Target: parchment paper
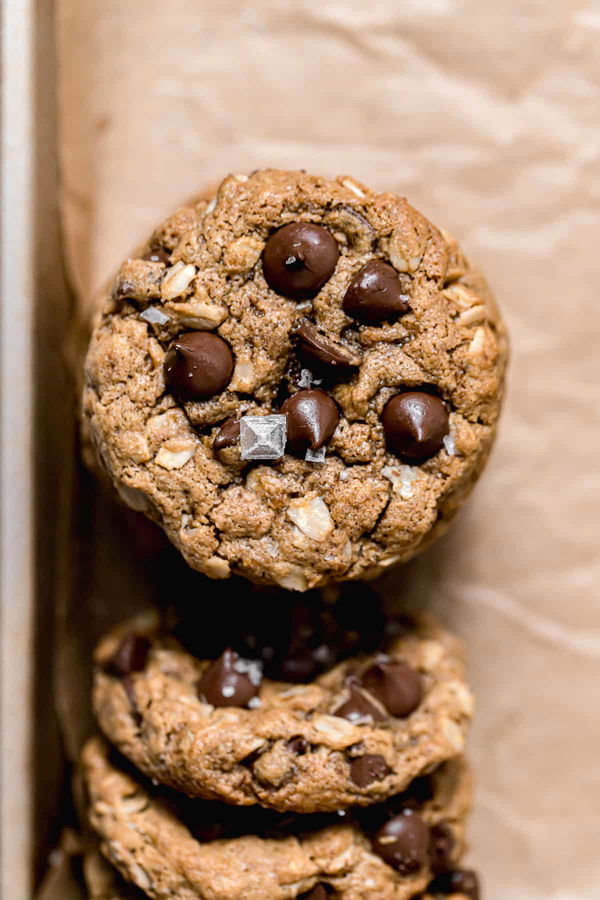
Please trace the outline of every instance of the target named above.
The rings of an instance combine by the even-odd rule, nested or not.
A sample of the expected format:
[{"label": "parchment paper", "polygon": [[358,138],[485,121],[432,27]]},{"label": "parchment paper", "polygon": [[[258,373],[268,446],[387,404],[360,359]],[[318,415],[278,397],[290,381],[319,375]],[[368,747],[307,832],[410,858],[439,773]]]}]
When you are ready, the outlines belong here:
[{"label": "parchment paper", "polygon": [[[433,607],[468,640],[478,711],[471,746],[480,785],[471,836],[473,861],[483,872],[487,900],[599,900],[600,727],[599,478],[600,408],[598,401],[600,181],[599,75],[600,7],[594,0],[523,0],[510,4],[463,0],[252,0],[179,0],[158,4],[137,0],[59,0],[59,32],[64,224],[70,272],[84,308],[96,287],[157,221],[190,194],[230,171],[249,171],[260,166],[301,167],[326,174],[351,173],[374,187],[400,191],[436,222],[456,233],[494,285],[512,331],[511,385],[497,448],[480,487],[448,536],[417,562],[388,576],[382,589]],[[155,550],[130,555],[123,519],[86,479],[78,484],[70,544],[78,585],[61,608],[60,632],[65,643],[57,689],[72,752],[88,726],[83,672],[94,633],[129,607],[160,594]]]}]

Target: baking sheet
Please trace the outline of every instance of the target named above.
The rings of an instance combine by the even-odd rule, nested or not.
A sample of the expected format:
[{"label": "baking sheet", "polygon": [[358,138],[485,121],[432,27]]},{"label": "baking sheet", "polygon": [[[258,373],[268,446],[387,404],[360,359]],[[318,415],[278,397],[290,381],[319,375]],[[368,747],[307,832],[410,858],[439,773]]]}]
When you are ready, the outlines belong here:
[{"label": "baking sheet", "polygon": [[[382,590],[431,606],[467,639],[479,709],[471,743],[480,788],[471,832],[474,862],[483,872],[487,900],[599,900],[600,857],[598,853],[600,628],[598,531],[600,422],[597,388],[600,305],[598,301],[600,8],[594,0],[495,4],[466,0],[340,0],[324,3],[313,0],[174,0],[168,5],[134,0],[59,0],[58,11],[64,224],[70,273],[85,312],[96,289],[129,250],[182,199],[229,171],[249,171],[260,166],[299,167],[325,174],[350,173],[374,187],[401,191],[435,222],[455,232],[494,285],[512,331],[511,385],[498,443],[487,473],[449,535],[416,562],[388,576]],[[160,580],[152,577],[161,554],[127,554],[127,523],[84,477],[75,504],[77,592],[62,604],[64,651],[59,693],[72,751],[85,731],[86,687],[73,674],[85,667],[90,640],[124,603],[133,607],[160,594]]]}]

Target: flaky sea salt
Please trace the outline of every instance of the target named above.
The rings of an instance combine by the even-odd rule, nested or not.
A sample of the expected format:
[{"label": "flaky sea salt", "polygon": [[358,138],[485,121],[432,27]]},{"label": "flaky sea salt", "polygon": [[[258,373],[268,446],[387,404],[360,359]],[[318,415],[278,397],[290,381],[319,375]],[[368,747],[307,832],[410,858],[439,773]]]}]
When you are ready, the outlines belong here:
[{"label": "flaky sea salt", "polygon": [[260,685],[262,678],[262,665],[259,661],[253,660],[249,660],[242,658],[238,658],[232,666],[237,673],[246,675],[252,683],[256,686]]},{"label": "flaky sea salt", "polygon": [[286,421],[286,415],[275,415],[263,416],[245,416],[240,419],[240,446],[242,459],[253,460],[272,460],[281,458],[284,454],[287,434]]},{"label": "flaky sea salt", "polygon": [[312,374],[309,369],[303,368],[301,371],[300,376],[298,382],[298,387],[305,389],[310,388],[312,384]]},{"label": "flaky sea salt", "polygon": [[309,462],[316,463],[325,463],[326,451],[325,447],[322,447],[315,451],[308,448],[305,455],[305,460]]}]

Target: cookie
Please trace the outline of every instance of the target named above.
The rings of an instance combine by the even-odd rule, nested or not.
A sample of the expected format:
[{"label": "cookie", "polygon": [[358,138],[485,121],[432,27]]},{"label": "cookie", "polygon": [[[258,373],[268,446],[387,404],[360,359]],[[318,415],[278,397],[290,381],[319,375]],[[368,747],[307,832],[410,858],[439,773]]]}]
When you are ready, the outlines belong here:
[{"label": "cookie", "polygon": [[[125,881],[99,854],[94,852],[86,855],[83,868],[89,900],[144,900],[145,894]],[[448,887],[440,889],[440,878],[435,879],[427,893],[416,896],[411,900],[480,900],[478,881],[476,874],[469,870],[456,870],[442,875]],[[319,885],[306,895],[311,900],[326,900],[333,896],[323,885]],[[461,885],[461,892],[457,893],[452,886],[452,881]],[[429,892],[435,889],[435,895]]]},{"label": "cookie", "polygon": [[147,895],[133,885],[125,881],[118,873],[97,851],[89,850],[83,858],[83,875],[89,900],[143,900]]},{"label": "cookie", "polygon": [[101,841],[101,851],[123,876],[155,900],[176,897],[180,900],[270,900],[333,897],[349,900],[407,900],[425,889],[438,872],[455,869],[464,849],[464,822],[470,803],[470,777],[463,759],[448,762],[387,803],[367,810],[312,816],[288,816],[260,809],[245,809],[199,800],[185,800],[179,795],[152,786],[113,759],[106,744],[93,738],[84,749],[82,762],[89,798],[89,821]]},{"label": "cookie", "polygon": [[178,211],[153,233],[144,251],[123,263],[97,319],[86,360],[83,405],[84,430],[123,501],[158,522],[192,567],[216,579],[238,573],[251,580],[301,591],[333,581],[368,578],[420,551],[445,528],[480,474],[493,441],[499,412],[507,350],[505,329],[486,283],[454,243],[399,196],[375,193],[344,176],[333,181],[299,172],[269,170],[225,178],[212,202],[202,201]]},{"label": "cookie", "polygon": [[[199,659],[186,652],[174,637],[157,629],[152,615],[116,629],[97,648],[93,705],[100,725],[107,737],[147,776],[186,794],[241,805],[259,804],[280,811],[311,812],[335,810],[348,805],[370,805],[402,791],[415,778],[462,752],[474,702],[466,682],[462,644],[427,616],[403,621],[381,652],[362,653],[338,663],[308,683],[300,683],[313,664],[285,666],[288,678],[282,682],[266,676],[260,645],[251,659],[228,647],[216,660]],[[316,642],[318,656],[327,658],[326,648]],[[290,680],[295,671],[301,675],[295,684]]]},{"label": "cookie", "polygon": [[[88,892],[88,900],[143,900],[147,895],[138,889],[129,884],[97,853],[89,853],[84,860],[84,875]],[[474,872],[462,870],[457,870],[447,874],[446,879],[455,880],[459,878],[469,886],[469,893],[456,893],[451,887],[442,891],[434,881],[433,888],[436,894],[427,893],[416,896],[411,900],[480,900],[477,878]],[[327,900],[333,896],[324,885],[319,885],[303,896],[309,900]]]}]

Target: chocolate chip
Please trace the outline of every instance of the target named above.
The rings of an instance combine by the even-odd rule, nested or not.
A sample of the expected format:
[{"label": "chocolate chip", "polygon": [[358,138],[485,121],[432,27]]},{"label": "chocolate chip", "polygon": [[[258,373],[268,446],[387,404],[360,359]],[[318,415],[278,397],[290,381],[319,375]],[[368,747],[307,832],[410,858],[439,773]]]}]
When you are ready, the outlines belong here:
[{"label": "chocolate chip", "polygon": [[410,308],[406,291],[407,285],[392,266],[381,260],[374,259],[367,263],[350,282],[343,301],[343,309],[350,316],[366,324],[376,324],[405,314]]},{"label": "chocolate chip", "polygon": [[351,676],[346,681],[346,686],[348,689],[348,699],[343,702],[333,710],[331,714],[348,720],[355,724],[358,724],[366,721],[377,722],[384,721],[387,717],[383,711],[361,687],[357,679]]},{"label": "chocolate chip", "polygon": [[250,700],[258,695],[261,678],[260,669],[257,663],[240,658],[236,652],[228,648],[224,651],[222,655],[210,665],[204,673],[198,685],[198,696],[215,707],[246,706]]},{"label": "chocolate chip", "polygon": [[429,854],[431,871],[435,874],[447,871],[450,867],[451,863],[451,858],[455,843],[453,833],[449,826],[444,823],[440,823],[431,827],[430,834]]},{"label": "chocolate chip", "polygon": [[330,892],[327,886],[322,883],[318,883],[311,891],[299,895],[299,900],[329,900]]},{"label": "chocolate chip", "polygon": [[130,633],[123,638],[112,657],[105,666],[107,670],[118,677],[124,677],[136,672],[140,672],[144,670],[151,647],[151,643],[146,636],[135,633]]},{"label": "chocolate chip", "polygon": [[230,381],[234,365],[234,357],[228,344],[218,335],[204,331],[185,333],[172,343],[165,358],[164,367],[165,379],[168,389],[181,400],[197,400],[209,398],[221,392]]},{"label": "chocolate chip", "polygon": [[422,868],[427,861],[429,838],[429,829],[421,817],[412,810],[407,810],[385,823],[377,832],[372,840],[373,850],[389,865],[405,876],[411,874]]},{"label": "chocolate chip", "polygon": [[142,257],[143,260],[154,262],[159,262],[168,265],[170,261],[170,255],[169,251],[162,247],[155,247],[149,249]]},{"label": "chocolate chip", "polygon": [[397,718],[407,717],[419,706],[423,693],[421,676],[403,661],[380,661],[371,666],[360,676],[361,685],[380,702],[391,715]]},{"label": "chocolate chip", "polygon": [[281,408],[281,413],[287,416],[287,449],[303,455],[307,449],[316,450],[324,446],[334,433],[339,420],[339,414],[337,406],[333,400],[326,392],[317,389],[301,390],[290,397]]},{"label": "chocolate chip", "polygon": [[432,894],[436,892],[447,895],[456,894],[461,894],[473,900],[480,900],[480,885],[478,876],[474,871],[470,870],[459,869],[439,875],[429,886],[429,890]]},{"label": "chocolate chip", "polygon": [[383,780],[390,772],[384,758],[378,754],[369,754],[353,759],[350,763],[350,776],[352,781],[359,787],[365,787],[374,782]]},{"label": "chocolate chip", "polygon": [[299,756],[305,755],[309,748],[308,742],[301,736],[297,736],[289,740],[287,745],[291,752]]},{"label": "chocolate chip", "polygon": [[425,392],[409,392],[396,395],[389,400],[383,410],[382,421],[387,445],[392,452],[410,462],[421,462],[436,454],[443,447],[443,440],[449,430],[449,420],[446,406],[440,398]]},{"label": "chocolate chip", "polygon": [[213,450],[217,452],[230,447],[234,446],[239,443],[240,435],[240,421],[233,418],[229,418],[219,428],[213,440]]},{"label": "chocolate chip", "polygon": [[271,236],[267,242],[262,255],[264,276],[269,286],[278,294],[294,299],[313,298],[333,273],[339,257],[339,247],[329,231],[325,227],[303,222],[296,222],[281,227]]},{"label": "chocolate chip", "polygon": [[299,354],[309,368],[319,371],[322,367],[336,369],[344,371],[360,365],[360,356],[337,341],[321,333],[313,323],[303,320],[294,332],[298,342],[297,348]]}]

